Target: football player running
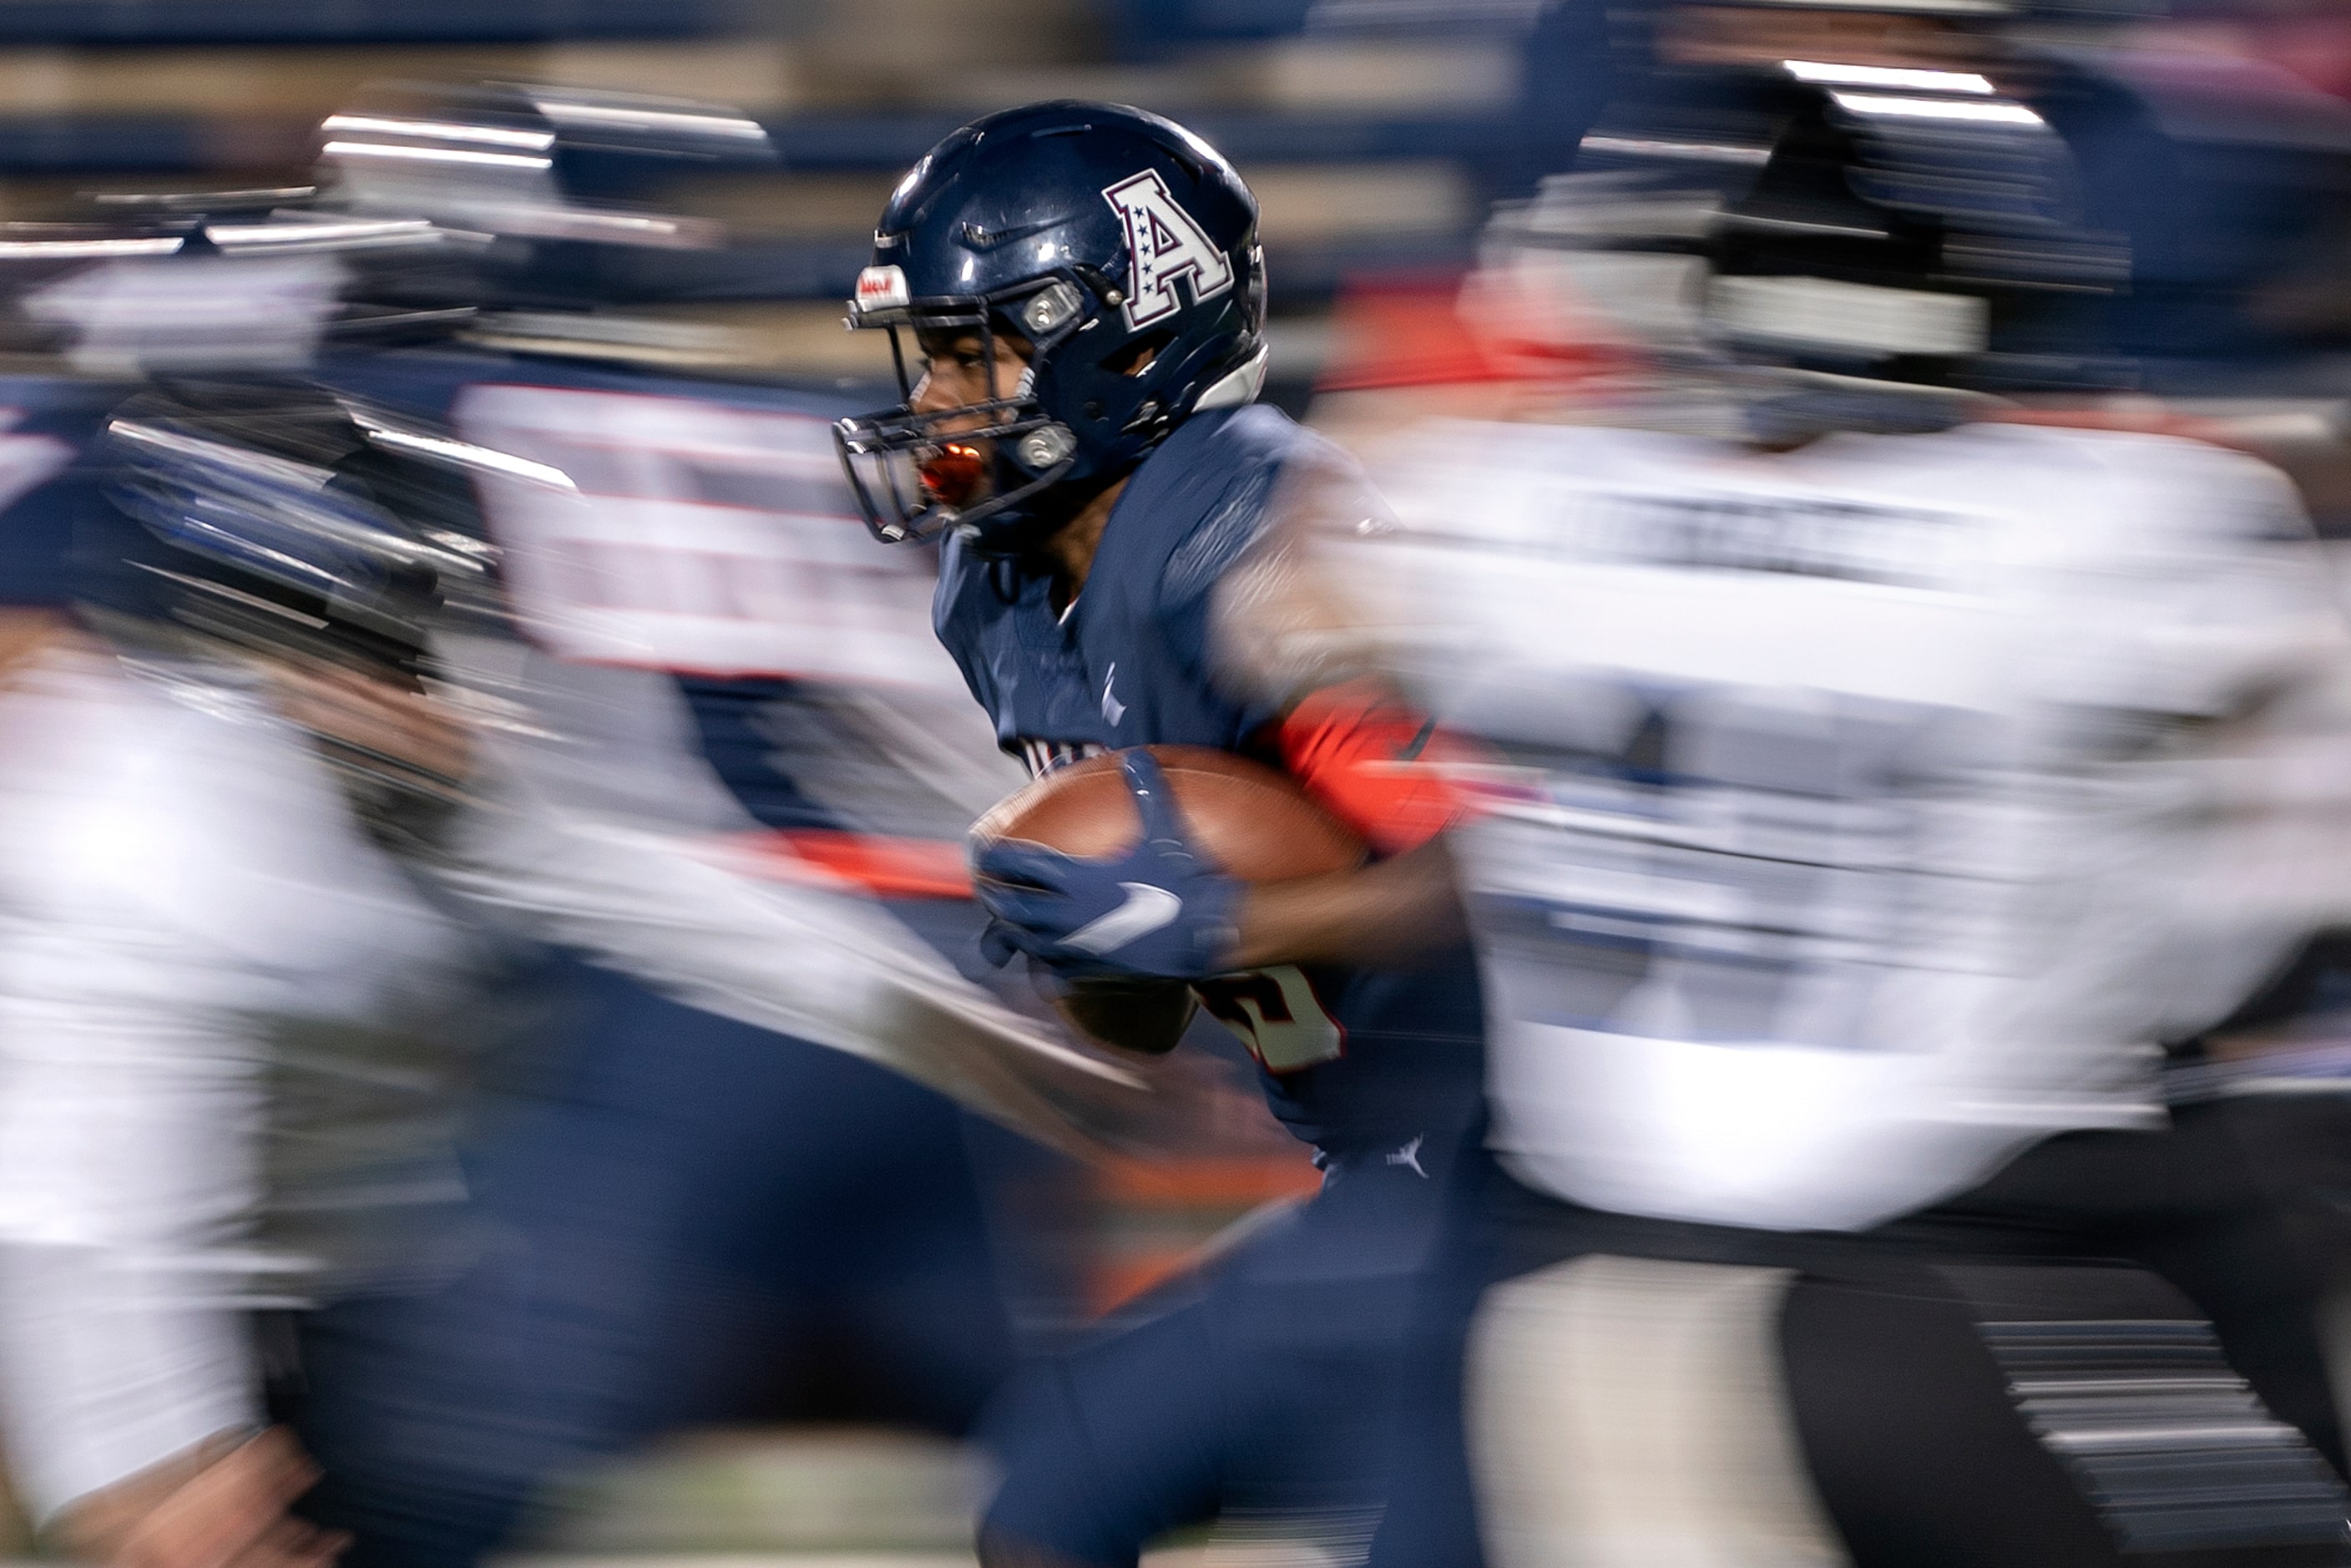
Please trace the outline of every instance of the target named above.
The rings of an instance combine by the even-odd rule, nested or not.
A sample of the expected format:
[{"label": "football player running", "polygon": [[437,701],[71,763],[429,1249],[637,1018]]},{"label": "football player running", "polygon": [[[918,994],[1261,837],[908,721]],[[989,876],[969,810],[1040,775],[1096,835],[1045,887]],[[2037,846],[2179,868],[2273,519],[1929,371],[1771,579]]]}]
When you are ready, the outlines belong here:
[{"label": "football player running", "polygon": [[[2169,436],[1996,423],[1990,392],[2083,384],[2097,371],[2088,314],[2118,259],[2070,222],[2068,156],[2043,119],[1972,73],[1793,58],[1740,84],[1740,118],[1617,117],[1587,140],[1579,169],[1505,222],[1472,300],[1494,310],[1562,290],[1625,352],[1609,399],[1510,423],[1432,422],[1383,475],[1400,522],[1353,548],[1415,694],[1499,755],[1471,772],[1483,811],[1452,837],[1492,1005],[1492,1166],[1448,1275],[1441,1369],[1419,1395],[1375,1562],[1408,1564],[2338,1563],[2345,1500],[2312,1281],[2241,1139],[2165,1121],[2159,1049],[2222,1019],[2288,953],[2315,910],[2281,906],[2238,790],[2262,737],[2293,734],[2346,647],[2295,499],[2281,475],[2235,452]],[[2298,808],[2340,817],[2340,796],[2319,789]]]},{"label": "football player running", "polygon": [[885,541],[944,540],[935,623],[1006,747],[1039,772],[1086,754],[1169,743],[1217,747],[1275,764],[1371,842],[1378,858],[1356,873],[1246,887],[1194,853],[1150,757],[1133,749],[1123,765],[1149,831],[1123,859],[1091,862],[1000,842],[975,861],[998,953],[1025,952],[1087,1002],[1190,988],[1250,1046],[1274,1113],[1316,1150],[1325,1184],[1312,1202],[1135,1310],[1128,1325],[1012,1390],[1001,1426],[1006,1479],[983,1525],[981,1555],[990,1563],[1132,1564],[1144,1542],[1176,1527],[1238,1514],[1357,1551],[1380,1503],[1389,1378],[1412,1280],[1475,1111],[1480,1061],[1478,1000],[1441,845],[1451,801],[1425,777],[1428,730],[1385,686],[1327,655],[1328,623],[1286,542],[1302,514],[1377,515],[1351,463],[1255,398],[1264,372],[1263,282],[1253,197],[1220,154],[1181,127],[1131,108],[1056,101],[982,119],[934,148],[891,197],[850,323],[893,331],[906,403],[836,427],[845,465],[874,530]]}]

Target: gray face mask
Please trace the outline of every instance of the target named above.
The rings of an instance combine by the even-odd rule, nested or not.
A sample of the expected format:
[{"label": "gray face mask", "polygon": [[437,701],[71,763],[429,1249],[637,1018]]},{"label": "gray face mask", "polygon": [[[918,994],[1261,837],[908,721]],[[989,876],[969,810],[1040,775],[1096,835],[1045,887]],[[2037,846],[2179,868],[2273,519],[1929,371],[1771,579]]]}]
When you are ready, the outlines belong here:
[{"label": "gray face mask", "polygon": [[277,711],[307,732],[371,838],[405,854],[435,854],[468,789],[441,769],[464,769],[464,747],[440,740],[391,700],[420,701],[435,637],[462,621],[499,622],[494,553],[472,527],[466,470],[496,458],[433,430],[411,429],[299,385],[244,384],[163,386],[128,403],[110,425],[108,498],[140,529],[120,545],[124,578],[139,586],[125,606],[142,640],[214,664],[241,666],[258,674]]}]

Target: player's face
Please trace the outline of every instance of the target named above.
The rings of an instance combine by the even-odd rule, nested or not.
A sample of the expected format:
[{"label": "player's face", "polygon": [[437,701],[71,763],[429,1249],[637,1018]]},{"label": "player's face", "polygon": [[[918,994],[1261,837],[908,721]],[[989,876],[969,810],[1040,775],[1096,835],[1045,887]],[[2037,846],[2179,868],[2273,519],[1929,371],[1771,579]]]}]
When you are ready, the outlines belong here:
[{"label": "player's face", "polygon": [[[917,333],[921,376],[909,402],[915,414],[939,416],[933,429],[949,438],[998,423],[1001,415],[986,405],[1016,395],[1032,350],[1028,340],[1005,333],[984,338],[977,331],[940,330]],[[946,439],[916,461],[923,486],[938,502],[965,508],[987,497],[993,468],[988,441]]]},{"label": "player's face", "polygon": [[[911,400],[912,412],[922,414],[953,414],[953,411],[1017,395],[1021,374],[1029,363],[1032,347],[1024,340],[1007,334],[995,334],[990,344],[978,332],[925,331],[917,334],[922,374]],[[948,431],[977,429],[995,421],[990,415],[977,412],[961,420],[943,420],[939,428]]]}]

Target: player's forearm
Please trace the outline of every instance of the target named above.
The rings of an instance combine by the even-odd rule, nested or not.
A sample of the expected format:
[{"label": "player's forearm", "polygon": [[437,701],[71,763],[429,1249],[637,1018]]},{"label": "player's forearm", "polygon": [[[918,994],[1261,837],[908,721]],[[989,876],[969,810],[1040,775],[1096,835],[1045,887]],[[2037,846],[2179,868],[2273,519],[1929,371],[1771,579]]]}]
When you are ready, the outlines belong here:
[{"label": "player's forearm", "polygon": [[515,794],[511,809],[481,819],[462,859],[442,868],[444,883],[500,919],[594,955],[599,961],[685,1005],[862,1057],[895,1071],[1047,1144],[1085,1155],[1121,1138],[1144,1084],[1072,1051],[986,996],[871,900],[820,883],[770,880],[712,841],[565,807],[541,795]]},{"label": "player's forearm", "polygon": [[1241,904],[1234,967],[1246,969],[1283,963],[1396,963],[1460,942],[1466,934],[1447,852],[1440,838],[1403,854],[1350,873],[1251,885]]}]

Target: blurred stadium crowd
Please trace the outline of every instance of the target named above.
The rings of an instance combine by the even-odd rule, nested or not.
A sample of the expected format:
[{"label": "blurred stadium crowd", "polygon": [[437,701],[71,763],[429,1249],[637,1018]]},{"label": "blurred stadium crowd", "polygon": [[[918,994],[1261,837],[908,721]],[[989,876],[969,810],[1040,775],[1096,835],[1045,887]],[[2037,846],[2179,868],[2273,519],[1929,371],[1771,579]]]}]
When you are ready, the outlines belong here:
[{"label": "blurred stadium crowd", "polygon": [[2339,1398],[2351,1385],[2351,4],[2307,0],[0,0],[0,1469],[15,1510],[0,1551],[138,1568],[448,1567],[516,1554],[1095,1568],[1135,1562],[1698,1568],[2351,1562]]}]

